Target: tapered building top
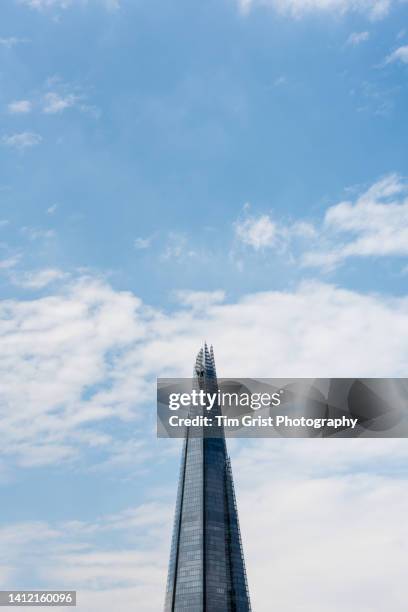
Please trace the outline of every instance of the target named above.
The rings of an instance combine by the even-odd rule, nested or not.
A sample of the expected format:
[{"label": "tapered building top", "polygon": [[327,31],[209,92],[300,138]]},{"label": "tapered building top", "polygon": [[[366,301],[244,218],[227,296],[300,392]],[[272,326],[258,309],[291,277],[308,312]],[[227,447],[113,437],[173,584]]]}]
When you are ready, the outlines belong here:
[{"label": "tapered building top", "polygon": [[[193,437],[187,428],[183,449],[166,594],[165,612],[251,612],[231,469],[223,431],[220,426],[213,437]],[[213,348],[206,345],[198,353],[194,368],[194,385],[208,392],[216,392],[218,387]],[[215,411],[220,415],[220,406],[214,406]]]},{"label": "tapered building top", "polygon": [[193,374],[194,378],[203,378],[204,376],[213,381],[216,380],[216,373],[213,346],[211,345],[209,350],[206,342],[203,347],[199,351],[197,355]]}]

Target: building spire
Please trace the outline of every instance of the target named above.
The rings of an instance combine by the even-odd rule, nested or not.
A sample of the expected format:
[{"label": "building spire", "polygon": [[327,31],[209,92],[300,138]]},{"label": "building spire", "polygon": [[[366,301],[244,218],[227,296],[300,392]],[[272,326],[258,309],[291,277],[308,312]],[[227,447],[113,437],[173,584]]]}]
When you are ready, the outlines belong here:
[{"label": "building spire", "polygon": [[[183,449],[166,593],[165,612],[247,612],[251,611],[230,461],[227,452],[223,428],[217,428],[216,437],[194,437],[187,428]],[[197,355],[194,368],[194,384],[208,392],[218,391],[213,347],[204,342]]]}]

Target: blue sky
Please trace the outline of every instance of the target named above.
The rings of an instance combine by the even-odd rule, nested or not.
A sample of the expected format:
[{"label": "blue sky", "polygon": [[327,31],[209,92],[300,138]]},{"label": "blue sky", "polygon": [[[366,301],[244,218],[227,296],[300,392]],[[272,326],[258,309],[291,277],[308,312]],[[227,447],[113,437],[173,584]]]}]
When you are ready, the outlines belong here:
[{"label": "blue sky", "polygon": [[[0,168],[1,418],[4,448],[0,466],[2,501],[0,532],[8,554],[0,558],[0,583],[3,587],[73,585],[83,592],[82,612],[142,597],[146,612],[161,606],[175,492],[179,446],[155,440],[152,402],[156,375],[189,375],[196,351],[205,338],[214,343],[219,373],[226,376],[329,376],[338,375],[405,376],[408,359],[405,338],[407,326],[408,219],[407,144],[408,4],[390,0],[294,0],[212,1],[2,0],[0,34]],[[364,515],[375,497],[380,507],[349,575],[372,553],[373,535],[395,504],[392,529],[406,510],[405,446],[394,441],[317,451],[327,467],[323,475],[310,445],[301,443],[291,457],[289,443],[267,441],[258,452],[249,444],[232,445],[244,530],[256,542],[250,503],[265,499],[259,522],[264,533],[279,489],[284,512],[292,493],[287,481],[296,480],[302,510],[318,540],[329,526],[327,516],[313,516],[312,496],[325,507],[332,492],[347,517],[355,505]],[[395,555],[395,574],[383,575],[375,563],[367,612],[382,612],[382,599],[399,576],[398,554],[384,544],[379,553]],[[314,602],[313,612],[340,612],[357,595],[351,588],[338,595],[338,603],[309,592],[310,585],[300,583],[297,591]],[[249,543],[249,575],[254,585],[256,610],[270,609],[262,591],[261,550]],[[297,609],[282,589],[281,612]],[[252,482],[254,454],[265,480]],[[268,561],[285,574],[284,541],[281,557]],[[401,533],[389,531],[387,542],[402,539]],[[403,612],[402,593],[392,609]],[[297,573],[306,571],[299,551]],[[291,543],[301,542],[301,534],[293,531]],[[338,558],[343,559],[339,526]]]},{"label": "blue sky", "polygon": [[[41,10],[8,0],[3,8],[2,37],[25,41],[2,47],[1,103],[3,137],[29,132],[42,140],[36,145],[22,151],[2,146],[2,214],[8,221],[8,244],[17,251],[23,248],[22,225],[56,233],[56,237],[30,251],[30,265],[111,270],[117,287],[130,288],[151,302],[164,304],[173,288],[244,290],[281,287],[300,278],[296,267],[268,253],[259,253],[247,275],[224,257],[231,249],[234,222],[249,202],[255,214],[267,213],[285,223],[300,218],[313,222],[322,218],[327,207],[345,198],[345,188],[369,186],[389,172],[405,175],[407,68],[400,59],[384,64],[387,57],[408,42],[403,30],[406,6],[395,4],[385,19],[370,21],[365,11],[338,16],[335,11],[313,11],[295,19],[258,6],[244,17],[233,2],[183,3],[125,2],[119,10],[107,10],[103,2],[75,2],[64,10],[58,1]],[[389,273],[389,262],[384,260],[371,276],[360,274],[364,261],[337,272],[342,282],[355,288],[376,289],[380,283],[394,292],[400,291],[400,279]],[[175,265],[175,257],[161,258],[172,235],[189,250],[212,251],[204,257],[185,257]],[[7,105],[23,99],[31,104],[31,112],[9,113]],[[136,238],[151,240],[149,249],[134,249]]]}]

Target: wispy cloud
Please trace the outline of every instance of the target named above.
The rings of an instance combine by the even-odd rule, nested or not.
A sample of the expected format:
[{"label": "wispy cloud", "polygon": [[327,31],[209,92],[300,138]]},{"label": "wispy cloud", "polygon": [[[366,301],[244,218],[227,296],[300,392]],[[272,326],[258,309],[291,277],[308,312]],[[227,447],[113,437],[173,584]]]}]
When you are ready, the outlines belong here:
[{"label": "wispy cloud", "polygon": [[120,600],[126,609],[125,601],[150,601],[142,609],[151,612],[158,608],[163,598],[163,587],[165,580],[167,549],[173,508],[167,503],[160,501],[148,501],[135,507],[127,508],[112,515],[94,516],[92,521],[87,522],[79,520],[74,516],[69,520],[52,523],[44,521],[30,521],[9,523],[0,527],[0,569],[3,562],[8,572],[0,573],[0,585],[14,584],[23,563],[40,583],[45,580],[48,584],[66,586],[74,584],[80,593],[78,608],[84,612],[88,609],[108,610],[110,606],[116,607]]},{"label": "wispy cloud", "polygon": [[58,208],[58,204],[54,204],[47,208],[47,214],[52,215],[56,212]]},{"label": "wispy cloud", "polygon": [[[0,318],[6,323],[1,329],[3,350],[0,366],[3,381],[1,406],[2,434],[8,440],[6,454],[20,458],[19,463],[25,465],[42,465],[67,460],[77,455],[76,449],[97,445],[106,446],[112,436],[101,436],[96,424],[107,418],[130,418],[135,400],[143,401],[143,383],[139,375],[134,380],[122,377],[127,368],[122,361],[122,372],[114,365],[125,347],[133,343],[145,332],[137,315],[139,300],[127,293],[116,294],[110,288],[94,280],[82,280],[79,285],[70,283],[61,287],[59,293],[38,300],[0,303]],[[50,279],[50,273],[38,275],[28,271],[25,276],[19,275],[24,284],[39,286]],[[91,437],[85,435],[84,424],[93,422],[94,426]],[[31,423],[19,430],[17,421]],[[26,333],[20,325],[23,320],[27,322]],[[15,345],[21,341],[21,352]],[[116,359],[112,363],[111,356],[116,353]],[[12,405],[20,407],[16,413]],[[87,394],[86,388],[95,390]]]},{"label": "wispy cloud", "polygon": [[[316,440],[273,440],[241,443],[232,453],[242,535],[252,604],[261,612],[269,612],[271,575],[274,583],[274,600],[281,609],[301,609],[304,601],[309,601],[315,612],[325,612],[329,600],[332,612],[354,609],[357,600],[360,612],[384,612],[392,599],[393,611],[404,612],[406,604],[406,589],[400,586],[404,584],[405,546],[408,535],[404,520],[408,509],[407,478],[405,467],[395,474],[395,465],[406,466],[407,446],[403,440],[332,440],[330,445],[317,444]],[[129,601],[138,601],[139,612],[153,612],[162,606],[163,601],[175,498],[175,490],[171,499],[158,498],[105,515],[88,506],[86,521],[72,515],[61,521],[31,520],[4,523],[0,529],[0,584],[4,589],[16,586],[23,564],[39,583],[46,582],[48,588],[72,588],[73,583],[79,593],[77,607],[79,612],[97,609],[101,612],[126,609]],[[361,593],[361,584],[371,585],[367,592]],[[318,589],[314,579],[316,575],[322,577]],[[385,568],[383,561],[385,557],[392,560]]]},{"label": "wispy cloud", "polygon": [[224,302],[226,295],[223,290],[219,290],[207,292],[208,291],[197,291],[181,290],[174,293],[177,300],[181,305],[198,310],[205,311],[210,306]]},{"label": "wispy cloud", "polygon": [[370,37],[370,33],[367,31],[364,31],[360,32],[355,32],[351,33],[347,40],[347,44],[351,46],[356,46],[364,42],[368,41]]},{"label": "wispy cloud", "polygon": [[[270,610],[270,580],[274,585],[274,602],[280,610],[302,610],[306,600],[310,610],[338,612],[350,609],[366,612],[380,612],[388,607],[390,593],[394,593],[393,608],[403,612],[407,589],[400,586],[404,570],[404,552],[408,537],[403,518],[408,506],[406,469],[397,472],[395,466],[403,466],[408,458],[401,440],[384,440],[377,446],[374,440],[355,440],[333,440],[333,444],[316,447],[316,441],[304,440],[294,446],[286,439],[275,445],[269,440],[260,441],[241,448],[233,459],[236,477],[241,525],[253,607],[263,612]],[[392,559],[391,566],[384,570],[383,556]],[[321,576],[321,588],[316,588],[315,575]],[[362,593],[361,584],[370,585],[366,592]],[[271,554],[271,540],[275,548]]]},{"label": "wispy cloud", "polygon": [[32,108],[32,106],[31,101],[27,100],[17,100],[19,101],[14,101],[8,104],[8,112],[11,114],[26,114],[31,112]]},{"label": "wispy cloud", "polygon": [[[65,10],[71,7],[78,6],[83,3],[83,0],[17,0],[17,2],[30,8],[40,11],[46,11],[52,9],[61,9]],[[115,10],[119,9],[120,5],[120,0],[94,0],[95,4],[100,4],[110,10]]]},{"label": "wispy cloud", "polygon": [[259,250],[276,246],[278,237],[278,231],[277,226],[271,219],[269,215],[262,215],[258,217],[248,217],[241,221],[235,222],[235,232],[238,239],[247,245],[253,247],[256,251]]},{"label": "wispy cloud", "polygon": [[388,55],[385,61],[386,64],[388,64],[396,62],[400,62],[406,64],[408,64],[408,45],[404,46],[402,46],[393,51],[390,55]]},{"label": "wispy cloud", "polygon": [[15,267],[19,262],[22,256],[18,255],[13,255],[15,256],[8,257],[5,259],[0,260],[0,270],[8,270]]},{"label": "wispy cloud", "polygon": [[3,136],[2,141],[3,144],[9,147],[22,151],[40,144],[43,141],[42,136],[33,132],[27,131],[25,132],[17,133],[9,135]]},{"label": "wispy cloud", "polygon": [[81,112],[98,119],[101,113],[99,108],[89,103],[87,94],[78,83],[65,83],[58,75],[54,75],[46,80],[45,87],[45,93],[38,102],[38,106],[41,108],[43,113],[50,115],[60,114],[69,109],[75,109]]},{"label": "wispy cloud", "polygon": [[408,183],[396,174],[390,174],[375,183],[353,201],[344,201],[327,208],[323,220],[289,222],[282,219],[272,219],[269,214],[249,215],[246,207],[243,218],[234,223],[235,234],[238,241],[256,251],[270,250],[280,254],[290,254],[294,261],[306,267],[317,267],[329,271],[340,265],[349,258],[386,257],[397,256],[408,257]]},{"label": "wispy cloud", "polygon": [[298,18],[310,13],[323,13],[337,15],[344,15],[348,13],[359,13],[365,15],[371,19],[379,19],[386,16],[395,2],[394,0],[237,0],[240,9],[245,14],[255,7],[266,7],[295,18]]},{"label": "wispy cloud", "polygon": [[8,104],[7,109],[10,114],[27,114],[33,111],[37,110],[47,115],[54,115],[61,114],[66,110],[74,108],[81,112],[92,116],[96,118],[100,117],[100,110],[95,106],[87,102],[87,95],[78,84],[73,84],[65,83],[58,75],[54,75],[46,80],[44,88],[41,92],[33,92],[30,96],[20,100],[14,100]]},{"label": "wispy cloud", "polygon": [[139,237],[135,239],[134,243],[134,247],[138,250],[143,250],[148,248],[151,246],[153,238],[154,237],[150,236],[148,237]]},{"label": "wispy cloud", "polygon": [[67,109],[75,106],[79,100],[79,96],[73,94],[61,95],[56,92],[48,92],[44,98],[43,112],[47,114],[56,114],[61,113]]},{"label": "wispy cloud", "polygon": [[54,229],[46,229],[27,226],[23,226],[21,229],[22,234],[28,237],[30,241],[41,240],[48,240],[54,238],[56,234]]},{"label": "wispy cloud", "polygon": [[[344,376],[357,372],[361,375],[404,375],[408,356],[405,333],[408,323],[407,300],[362,294],[319,283],[304,284],[291,291],[262,291],[228,303],[221,292],[187,292],[179,296],[182,307],[167,313],[143,303],[130,292],[117,291],[97,279],[85,278],[74,281],[41,299],[2,302],[1,309],[2,450],[9,461],[12,456],[25,466],[53,464],[73,458],[90,444],[81,434],[99,435],[107,457],[113,445],[120,446],[118,428],[112,428],[112,419],[124,419],[128,429],[130,415],[140,413],[156,375],[190,375],[191,356],[204,337],[217,339],[217,368],[227,377],[244,370],[248,376]],[[360,592],[361,581],[376,585],[375,592],[364,593],[364,612],[382,612],[394,591],[393,610],[404,612],[407,599],[397,587],[403,579],[406,530],[401,530],[408,507],[406,480],[401,468],[396,478],[395,465],[406,466],[407,446],[402,440],[339,440],[317,447],[314,440],[268,440],[243,443],[232,452],[251,594],[258,610],[268,611],[267,578],[274,574],[276,602],[296,609],[306,597],[318,612],[324,612],[340,572],[343,582],[332,606],[334,612],[350,608]],[[22,564],[49,588],[75,585],[81,595],[78,606],[79,611],[125,609],[130,596],[141,598],[140,611],[152,612],[162,604],[175,495],[170,503],[151,501],[107,515],[79,520],[74,514],[59,522],[29,521],[2,524],[0,531],[0,580],[5,589],[17,583]],[[313,559],[303,552],[320,543]],[[384,571],[383,556],[393,559],[392,567]],[[128,451],[132,458],[144,453],[143,447]],[[110,420],[104,439],[101,424],[106,417]],[[325,577],[317,590],[312,576]],[[390,186],[384,190],[393,197],[394,190]],[[132,425],[132,439],[137,425],[137,419]],[[350,548],[356,552],[350,561]]]},{"label": "wispy cloud", "polygon": [[35,290],[42,289],[50,284],[67,277],[67,274],[58,269],[48,268],[43,270],[23,272],[17,275],[13,275],[12,280],[13,284],[23,288]]},{"label": "wispy cloud", "polygon": [[351,95],[359,94],[357,99],[359,104],[356,110],[359,112],[369,112],[375,116],[380,116],[385,117],[390,116],[394,108],[396,95],[400,88],[397,84],[391,87],[385,87],[384,85],[378,84],[372,81],[363,80],[359,85],[357,90],[352,90]]},{"label": "wispy cloud", "polygon": [[40,11],[54,7],[66,8],[72,4],[73,0],[17,0],[19,4],[25,5],[33,9],[40,10]]},{"label": "wispy cloud", "polygon": [[12,37],[1,37],[0,40],[0,46],[10,49],[21,43],[25,43],[29,42],[29,39],[24,38]]},{"label": "wispy cloud", "polygon": [[[146,403],[153,401],[153,382],[157,376],[190,376],[191,356],[205,338],[217,340],[217,363],[225,376],[234,376],[238,370],[250,376],[321,376],[347,376],[356,372],[362,375],[403,376],[408,356],[405,333],[408,323],[408,305],[405,299],[394,299],[365,295],[320,283],[303,284],[292,291],[248,294],[238,301],[227,302],[223,292],[187,292],[179,295],[180,306],[167,313],[144,303],[130,292],[118,291],[96,278],[70,278],[36,299],[8,300],[0,303],[0,338],[2,347],[0,363],[1,393],[2,449],[9,466],[34,466],[73,461],[93,448],[98,448],[98,463],[113,457],[111,467],[127,461],[152,450],[127,445],[128,437],[117,428],[104,428],[104,423],[133,421],[132,438],[137,441],[137,430],[141,422],[146,429]],[[287,330],[296,330],[289,343]],[[121,446],[127,449],[124,455],[119,452]]]},{"label": "wispy cloud", "polygon": [[289,222],[281,220],[272,219],[271,214],[249,214],[250,204],[244,205],[244,214],[233,225],[236,237],[239,242],[251,248],[255,251],[262,251],[270,249],[280,252],[284,252],[287,248],[293,239],[302,240],[307,240],[316,237],[316,230],[312,224],[306,221],[301,221]]},{"label": "wispy cloud", "polygon": [[345,201],[328,208],[326,212],[323,225],[320,232],[320,242],[326,245],[322,248],[308,251],[303,255],[303,265],[314,266],[331,269],[351,257],[408,256],[408,186],[397,174],[391,174],[376,183],[365,192],[357,198],[355,202]]},{"label": "wispy cloud", "polygon": [[177,232],[170,232],[167,237],[167,241],[164,250],[162,254],[162,258],[166,260],[174,259],[175,260],[180,260],[184,258],[191,258],[197,255],[197,251],[190,246],[188,237],[185,233]]}]

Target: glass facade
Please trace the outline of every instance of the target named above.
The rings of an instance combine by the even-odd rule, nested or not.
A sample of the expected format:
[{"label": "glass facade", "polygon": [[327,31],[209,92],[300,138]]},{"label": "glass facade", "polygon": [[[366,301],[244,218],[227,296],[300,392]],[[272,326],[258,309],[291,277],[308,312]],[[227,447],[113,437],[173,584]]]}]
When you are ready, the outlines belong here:
[{"label": "glass facade", "polygon": [[[247,612],[251,611],[231,469],[222,427],[215,426],[215,420],[212,436],[192,437],[187,429],[183,449],[166,593],[165,612]],[[198,354],[194,371],[194,378],[196,387],[213,393],[218,390],[213,351],[206,346]],[[213,406],[212,415],[220,414],[219,406]]]}]

